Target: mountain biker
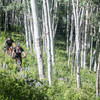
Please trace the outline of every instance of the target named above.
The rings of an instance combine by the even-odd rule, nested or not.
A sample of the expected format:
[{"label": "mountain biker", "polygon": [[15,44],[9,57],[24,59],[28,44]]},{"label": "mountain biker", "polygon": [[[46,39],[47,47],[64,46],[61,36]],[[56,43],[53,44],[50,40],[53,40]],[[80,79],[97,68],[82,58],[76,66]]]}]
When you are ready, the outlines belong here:
[{"label": "mountain biker", "polygon": [[22,64],[22,53],[24,56],[24,58],[26,58],[26,54],[23,49],[20,45],[20,43],[18,43],[16,47],[15,46],[14,50],[12,54],[12,56],[15,60],[17,64],[19,60],[20,62],[20,68]]},{"label": "mountain biker", "polygon": [[4,47],[6,51],[6,54],[10,54],[9,53],[12,55],[13,44],[14,46],[15,44],[12,38],[9,36],[4,43]]}]

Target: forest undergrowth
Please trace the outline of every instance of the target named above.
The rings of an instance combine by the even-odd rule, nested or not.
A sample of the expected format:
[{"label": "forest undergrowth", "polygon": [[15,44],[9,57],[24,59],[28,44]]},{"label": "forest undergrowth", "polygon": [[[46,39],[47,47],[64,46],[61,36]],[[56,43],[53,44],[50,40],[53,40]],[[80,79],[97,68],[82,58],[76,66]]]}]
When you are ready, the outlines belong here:
[{"label": "forest undergrowth", "polygon": [[[96,98],[95,93],[96,95],[96,73],[91,71],[91,73],[88,68],[84,70],[85,69],[81,69],[81,89],[77,89],[76,82],[76,77],[75,73],[71,74],[71,67],[72,63],[70,61],[70,66],[68,66],[67,58],[66,53],[66,41],[62,41],[64,40],[62,36],[58,36],[56,39],[55,46],[55,58],[56,62],[52,69],[52,86],[50,87],[48,86],[47,75],[47,70],[46,65],[47,67],[46,60],[46,56],[44,56],[45,72],[46,77],[45,80],[40,83],[37,81],[36,80],[39,80],[38,73],[37,62],[34,53],[29,52],[29,50],[25,48],[25,41],[23,41],[25,37],[22,35],[16,34],[16,37],[12,32],[12,38],[17,42],[15,43],[20,42],[22,46],[27,54],[27,58],[23,58],[23,62],[22,71],[18,72],[17,71],[16,69],[17,67],[14,61],[11,57],[7,56],[5,56],[3,49],[3,44],[7,36],[1,35],[0,38],[0,100],[97,100],[95,99],[100,100],[100,98]],[[27,80],[34,80],[36,81],[35,82],[31,84],[31,83],[28,84]]]}]

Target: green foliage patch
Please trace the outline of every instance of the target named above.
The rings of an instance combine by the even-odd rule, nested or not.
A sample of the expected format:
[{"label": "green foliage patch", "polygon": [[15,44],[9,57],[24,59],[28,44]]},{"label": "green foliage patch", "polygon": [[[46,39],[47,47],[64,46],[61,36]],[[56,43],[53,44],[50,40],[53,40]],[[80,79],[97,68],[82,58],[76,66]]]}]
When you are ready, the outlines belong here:
[{"label": "green foliage patch", "polygon": [[[0,40],[1,47],[0,48],[0,100],[97,100],[95,99],[100,100],[100,98],[96,98],[95,93],[96,95],[96,73],[88,70],[90,69],[84,69],[86,70],[81,69],[81,79],[82,85],[81,89],[78,89],[76,85],[76,75],[75,73],[71,74],[71,63],[68,67],[67,57],[66,54],[65,43],[66,42],[61,39],[59,41],[57,40],[56,39],[55,48],[55,57],[56,63],[53,67],[52,74],[52,86],[50,87],[48,86],[47,75],[47,67],[45,67],[45,70],[46,78],[42,83],[44,84],[40,85],[36,85],[30,86],[31,85],[26,82],[26,79],[30,80],[35,79],[39,80],[38,73],[37,63],[36,58],[34,53],[29,52],[29,50],[25,48],[25,44],[24,40],[22,43],[22,39],[26,38],[23,36],[25,35],[16,34],[12,33],[11,35],[14,40],[18,42],[21,42],[21,44],[27,54],[27,58],[25,59],[23,59],[23,64],[22,68],[23,70],[19,72],[17,72],[17,67],[12,58],[8,56],[4,56],[3,45],[2,45],[4,41],[7,37],[9,35],[1,35]],[[47,62],[46,55],[44,57],[44,62],[45,66],[47,66]],[[4,62],[7,64],[7,68],[5,67],[3,68],[2,66]],[[63,37],[58,36],[61,38]]]}]

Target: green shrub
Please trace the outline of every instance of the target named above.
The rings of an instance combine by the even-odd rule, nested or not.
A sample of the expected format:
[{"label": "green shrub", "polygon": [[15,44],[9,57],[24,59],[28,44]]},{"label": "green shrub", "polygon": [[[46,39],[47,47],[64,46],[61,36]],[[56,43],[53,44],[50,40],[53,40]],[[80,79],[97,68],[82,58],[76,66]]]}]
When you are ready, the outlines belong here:
[{"label": "green shrub", "polygon": [[46,92],[44,88],[46,88],[45,86],[43,87],[29,86],[26,82],[25,84],[25,80],[24,76],[22,79],[21,75],[19,78],[18,75],[14,74],[15,73],[10,73],[9,75],[9,73],[5,71],[1,71],[0,74],[0,94],[7,98],[7,97],[9,98],[13,97],[11,98],[16,98],[16,100],[47,100]]}]

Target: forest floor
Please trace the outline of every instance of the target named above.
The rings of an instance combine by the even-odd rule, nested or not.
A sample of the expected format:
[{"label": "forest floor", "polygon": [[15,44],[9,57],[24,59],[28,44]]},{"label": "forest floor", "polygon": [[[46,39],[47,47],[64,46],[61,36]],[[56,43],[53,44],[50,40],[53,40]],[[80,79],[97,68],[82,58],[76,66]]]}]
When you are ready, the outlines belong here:
[{"label": "forest floor", "polygon": [[[26,75],[28,78],[37,79],[38,79],[38,73],[37,64],[34,53],[29,52],[29,50],[25,48],[25,43],[24,38],[26,38],[22,35],[17,34],[16,37],[13,33],[12,36],[12,38],[16,41],[21,43],[21,45],[25,50],[27,54],[27,58],[25,59],[23,59],[23,69],[27,69],[26,71],[24,70],[18,73],[17,74],[16,67],[17,67],[12,58],[4,55],[3,47],[3,43],[5,40],[7,36],[5,37],[4,35],[0,36],[0,81],[0,93],[1,95],[0,100],[7,100],[14,95],[17,95],[17,92],[20,91],[18,97],[16,96],[17,99],[15,100],[46,100],[48,99],[44,96],[46,95],[50,100],[96,100],[95,96],[96,92],[96,73],[92,72],[91,70],[91,73],[87,67],[85,70],[81,69],[81,81],[82,87],[81,89],[77,89],[76,82],[76,75],[74,72],[72,76],[71,73],[71,62],[69,67],[68,65],[66,53],[66,41],[63,40],[66,40],[62,38],[65,38],[59,35],[58,35],[55,42],[55,60],[56,62],[52,69],[52,85],[50,88],[46,83],[46,86],[42,87],[41,93],[39,89],[38,88],[39,95],[37,92],[37,91],[33,89],[32,92],[33,90],[37,93],[36,95],[35,93],[33,97],[36,99],[28,99],[30,98],[30,94],[27,92],[23,92],[22,90],[30,91],[31,89],[29,90],[25,87],[27,87],[26,83],[21,86],[19,85],[22,81],[22,79],[25,79]],[[45,82],[47,81],[47,69],[46,56],[44,56],[44,60],[46,77]],[[7,75],[7,78],[2,79],[1,75],[2,73]],[[17,86],[21,87],[21,89],[17,91],[17,90],[15,87],[14,83],[17,84]],[[20,83],[14,81],[15,78],[16,80],[16,76],[18,79],[19,77]],[[6,63],[7,67],[2,66],[4,62]],[[46,98],[43,99],[40,95],[40,94]],[[14,94],[11,92],[13,89]],[[9,77],[9,73],[10,75],[12,77]],[[100,100],[100,98],[96,99],[99,100]],[[38,94],[38,99],[37,97],[37,94]],[[15,99],[10,99],[13,100]],[[25,96],[22,96],[23,95]],[[22,98],[24,99],[21,99]]]}]

